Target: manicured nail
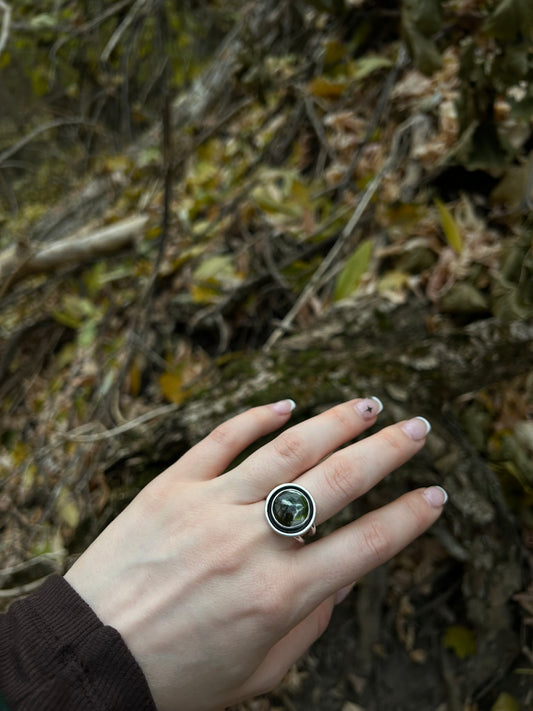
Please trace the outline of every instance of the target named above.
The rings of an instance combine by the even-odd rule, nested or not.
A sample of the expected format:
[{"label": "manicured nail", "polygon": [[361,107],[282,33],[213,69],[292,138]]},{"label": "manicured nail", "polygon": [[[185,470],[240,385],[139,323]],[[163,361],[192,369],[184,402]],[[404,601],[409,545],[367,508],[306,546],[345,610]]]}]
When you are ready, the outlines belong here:
[{"label": "manicured nail", "polygon": [[403,431],[413,440],[417,441],[423,439],[431,430],[431,425],[426,418],[420,416],[409,420],[403,423],[402,426]]},{"label": "manicured nail", "polygon": [[372,419],[383,410],[383,405],[380,399],[374,396],[364,399],[354,404],[354,409],[365,419]]},{"label": "manicured nail", "polygon": [[296,406],[295,402],[291,399],[285,399],[275,403],[270,406],[277,414],[284,415],[288,414],[294,410]]},{"label": "manicured nail", "polygon": [[353,583],[346,586],[338,591],[335,596],[334,605],[338,605],[347,597],[354,587],[355,583]]},{"label": "manicured nail", "polygon": [[447,502],[448,498],[448,494],[442,487],[438,486],[432,486],[424,489],[423,495],[431,506],[435,508],[440,508]]}]

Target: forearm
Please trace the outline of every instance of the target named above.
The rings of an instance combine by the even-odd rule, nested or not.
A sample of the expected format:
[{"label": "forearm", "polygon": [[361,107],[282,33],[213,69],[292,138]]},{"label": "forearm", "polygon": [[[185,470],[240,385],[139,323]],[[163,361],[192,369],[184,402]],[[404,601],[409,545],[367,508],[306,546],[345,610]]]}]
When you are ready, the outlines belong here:
[{"label": "forearm", "polygon": [[141,711],[155,711],[155,706],[142,672],[117,631],[101,622],[93,611],[62,577],[52,576],[36,593],[12,605],[6,614],[0,616],[0,690],[11,711],[60,711],[64,710],[89,711],[124,711],[134,709]]}]

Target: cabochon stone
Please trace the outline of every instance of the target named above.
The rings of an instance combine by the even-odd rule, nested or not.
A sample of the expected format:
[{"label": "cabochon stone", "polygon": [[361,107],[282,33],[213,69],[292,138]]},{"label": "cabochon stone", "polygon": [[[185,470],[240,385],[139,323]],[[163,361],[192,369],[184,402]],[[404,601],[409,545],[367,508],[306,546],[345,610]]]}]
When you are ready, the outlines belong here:
[{"label": "cabochon stone", "polygon": [[309,504],[305,496],[297,490],[293,489],[287,489],[277,494],[272,503],[272,513],[276,520],[283,526],[289,528],[296,528],[302,525],[307,519],[309,515]]}]

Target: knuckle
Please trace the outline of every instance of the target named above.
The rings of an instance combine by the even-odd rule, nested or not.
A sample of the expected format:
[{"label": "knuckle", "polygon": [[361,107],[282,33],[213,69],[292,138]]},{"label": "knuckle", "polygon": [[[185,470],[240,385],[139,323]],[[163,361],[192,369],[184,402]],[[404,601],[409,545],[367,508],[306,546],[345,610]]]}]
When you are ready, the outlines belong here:
[{"label": "knuckle", "polygon": [[293,431],[289,430],[278,436],[274,441],[273,445],[276,452],[281,458],[295,463],[300,464],[305,461],[306,448],[302,437]]},{"label": "knuckle", "polygon": [[365,548],[376,565],[380,565],[387,560],[389,556],[390,544],[389,536],[383,524],[375,519],[369,521],[363,531],[363,541]]},{"label": "knuckle", "polygon": [[426,514],[428,509],[426,506],[421,507],[419,498],[408,495],[404,497],[405,504],[409,511],[409,516],[414,523],[416,528],[422,530],[427,527],[428,523]]},{"label": "knuckle", "polygon": [[330,457],[324,464],[324,479],[328,487],[336,498],[340,493],[343,497],[351,497],[351,493],[353,486],[353,469],[350,462],[344,457],[339,454]]},{"label": "knuckle", "polygon": [[236,437],[233,429],[229,422],[224,422],[216,427],[208,436],[210,440],[219,446],[226,448],[230,448],[235,445]]},{"label": "knuckle", "polygon": [[405,449],[404,445],[404,441],[399,437],[394,427],[390,427],[381,431],[380,434],[384,442],[384,445],[392,450],[397,452],[401,452]]},{"label": "knuckle", "polygon": [[353,431],[354,427],[354,418],[349,416],[345,405],[339,405],[334,407],[329,411],[329,415],[339,423],[343,430]]}]

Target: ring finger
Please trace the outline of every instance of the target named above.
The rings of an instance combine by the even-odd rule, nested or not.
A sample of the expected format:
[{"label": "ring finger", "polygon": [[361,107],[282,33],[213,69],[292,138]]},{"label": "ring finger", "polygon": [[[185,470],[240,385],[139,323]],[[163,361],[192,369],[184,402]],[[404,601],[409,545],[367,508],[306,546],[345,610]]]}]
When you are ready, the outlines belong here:
[{"label": "ring finger", "polygon": [[403,464],[423,447],[426,436],[430,430],[430,424],[425,418],[418,417],[387,427],[363,440],[336,452],[298,478],[297,483],[307,489],[311,493],[317,504],[316,524],[320,524],[342,509],[352,501],[368,491],[389,473]]}]

